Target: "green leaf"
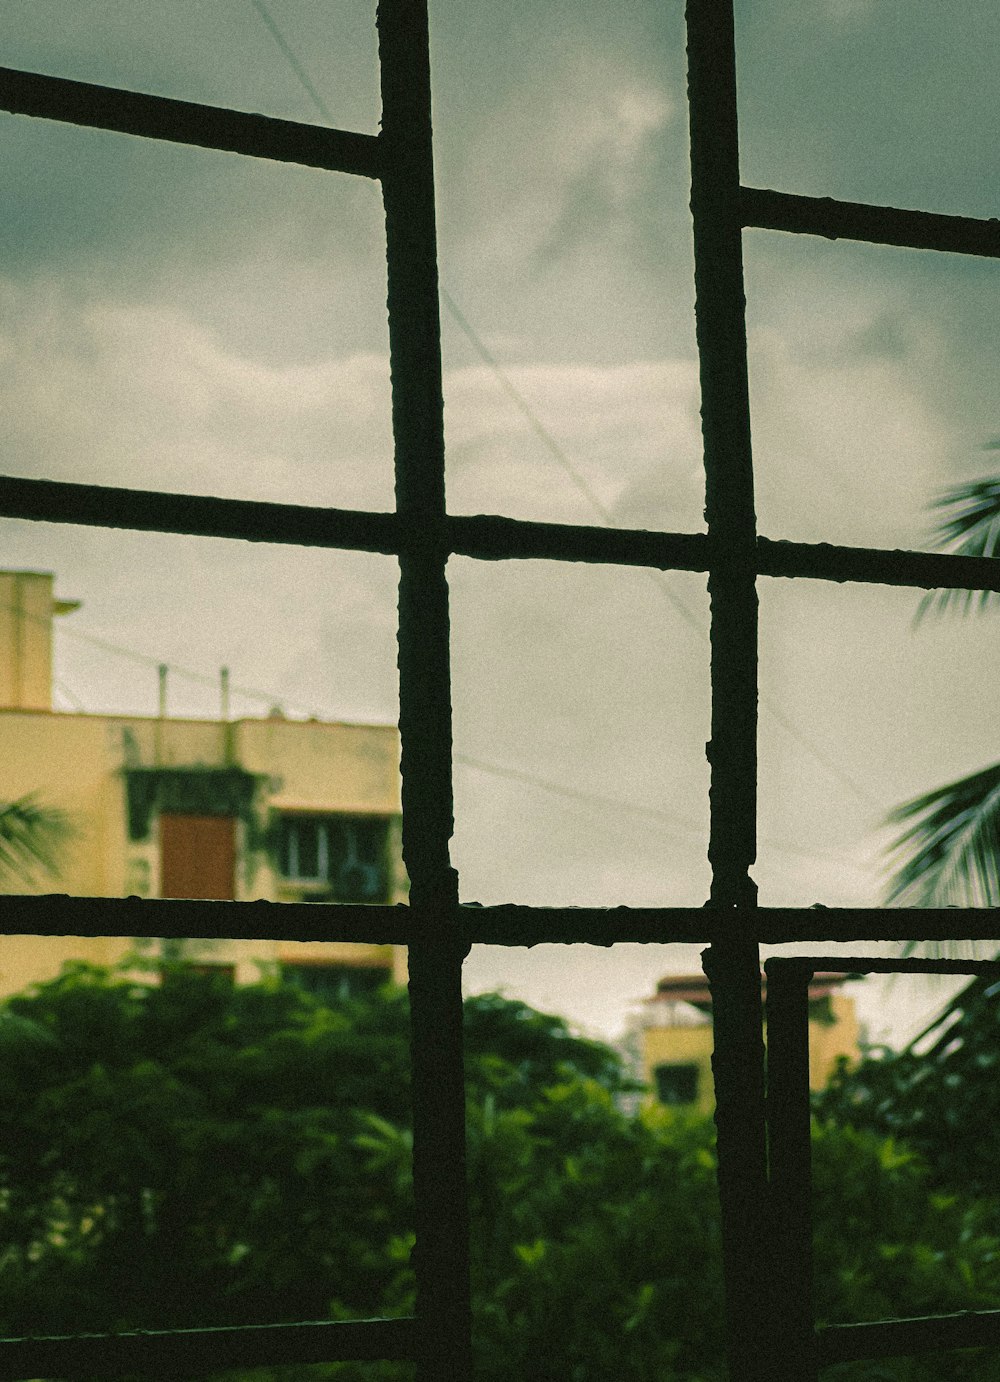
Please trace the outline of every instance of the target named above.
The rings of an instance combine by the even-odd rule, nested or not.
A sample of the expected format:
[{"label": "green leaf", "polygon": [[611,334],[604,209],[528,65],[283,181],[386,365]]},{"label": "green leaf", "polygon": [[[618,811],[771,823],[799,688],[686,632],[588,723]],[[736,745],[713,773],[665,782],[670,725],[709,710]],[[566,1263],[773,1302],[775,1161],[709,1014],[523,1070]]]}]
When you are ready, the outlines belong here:
[{"label": "green leaf", "polygon": [[29,794],[0,806],[0,883],[11,878],[31,883],[36,868],[53,875],[58,875],[58,856],[63,844],[75,833],[68,814],[59,809],[42,805]]},{"label": "green leaf", "polygon": [[[944,492],[931,506],[939,515],[933,533],[935,544],[957,554],[991,558],[1000,555],[1000,477],[991,477],[956,486]],[[980,610],[997,598],[994,592],[947,589],[928,592],[921,601],[916,618],[917,623],[929,612],[958,608],[964,613],[977,604]]]},{"label": "green leaf", "polygon": [[937,906],[986,907],[1000,904],[1000,763],[906,802],[889,814],[889,823],[906,827],[890,847],[896,872],[887,898],[891,904],[922,907]]}]

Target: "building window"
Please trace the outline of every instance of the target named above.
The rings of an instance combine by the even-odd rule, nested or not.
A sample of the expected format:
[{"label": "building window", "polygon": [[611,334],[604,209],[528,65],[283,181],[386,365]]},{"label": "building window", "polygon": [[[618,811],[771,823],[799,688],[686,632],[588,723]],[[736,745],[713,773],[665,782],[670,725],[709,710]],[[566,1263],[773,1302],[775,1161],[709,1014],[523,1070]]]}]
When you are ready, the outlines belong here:
[{"label": "building window", "polygon": [[388,822],[385,818],[327,815],[285,814],[278,819],[278,870],[286,882],[299,886],[313,899],[346,903],[385,902],[389,898],[390,876],[387,834]]},{"label": "building window", "polygon": [[374,992],[391,979],[391,971],[384,966],[349,965],[339,964],[283,964],[281,968],[282,976],[285,980],[325,1003],[338,1003],[356,997]]},{"label": "building window", "polygon": [[662,1063],[655,1066],[654,1073],[657,1099],[662,1104],[669,1106],[687,1106],[695,1103],[698,1095],[699,1066],[694,1063]]}]

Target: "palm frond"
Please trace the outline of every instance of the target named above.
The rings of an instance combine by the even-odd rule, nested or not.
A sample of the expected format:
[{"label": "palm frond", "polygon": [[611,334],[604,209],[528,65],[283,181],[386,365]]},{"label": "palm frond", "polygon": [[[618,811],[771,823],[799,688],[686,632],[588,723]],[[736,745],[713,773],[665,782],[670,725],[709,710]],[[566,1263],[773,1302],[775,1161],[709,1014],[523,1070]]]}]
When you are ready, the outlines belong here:
[{"label": "palm frond", "polygon": [[980,907],[1000,905],[1000,763],[906,802],[889,813],[888,824],[905,826],[889,849],[895,873],[887,899],[890,904],[921,907],[937,906]]},{"label": "palm frond", "polygon": [[54,876],[58,874],[59,854],[64,844],[75,832],[67,812],[40,803],[30,794],[0,806],[0,884],[10,879],[31,882],[37,869]]},{"label": "palm frond", "polygon": [[[942,493],[930,506],[938,516],[931,536],[935,544],[957,554],[984,557],[1000,556],[1000,477],[992,477],[956,486]],[[957,608],[966,613],[977,604],[980,610],[997,598],[994,592],[947,589],[928,592],[921,600],[916,617],[916,623],[931,610],[941,611]]]}]

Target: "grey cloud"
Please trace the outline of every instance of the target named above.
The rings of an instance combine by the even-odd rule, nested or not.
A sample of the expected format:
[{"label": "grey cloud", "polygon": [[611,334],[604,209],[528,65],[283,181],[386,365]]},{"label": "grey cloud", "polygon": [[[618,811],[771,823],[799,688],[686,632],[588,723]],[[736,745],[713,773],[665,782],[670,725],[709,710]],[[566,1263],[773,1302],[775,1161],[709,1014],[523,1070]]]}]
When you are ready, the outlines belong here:
[{"label": "grey cloud", "polygon": [[[74,461],[79,478],[109,478],[129,461],[182,486],[263,484],[269,494],[385,505],[368,483],[388,484],[388,430],[360,407],[385,355],[384,261],[378,188],[357,181],[0,117],[0,176],[6,213],[0,276],[22,296],[3,320],[19,330],[0,374],[8,448],[16,443],[25,472]],[[629,417],[628,365],[695,359],[681,5],[597,0],[431,0],[442,278],[503,364],[547,380],[560,370],[622,369],[620,395],[540,386],[532,406],[623,523],[700,527],[702,503],[693,407],[680,457],[652,407]],[[878,540],[930,491],[997,451],[996,265],[757,234],[746,237],[760,514],[769,536]],[[452,563],[456,737],[458,752],[542,774],[587,793],[675,811],[703,825],[706,799],[707,654],[645,574],[491,566],[475,575]],[[901,0],[739,0],[744,179],[800,191],[995,215],[996,0],[916,7]],[[84,597],[79,625],[210,672],[225,658],[237,679],[336,715],[394,715],[393,562],[5,523],[5,561],[57,570],[62,593]],[[991,646],[985,624],[962,679],[957,624],[911,646],[911,601],[858,606],[849,591],[803,592],[798,614],[763,582],[766,695],[808,736],[825,724],[822,745],[886,807],[899,795],[972,768],[993,723],[980,699]],[[459,768],[456,850],[465,896],[556,901],[704,901],[704,836]],[[4,9],[6,60],[15,65],[311,120],[309,100],[243,0],[136,7],[13,0]],[[761,737],[764,833],[809,851],[839,850],[841,862],[763,851],[760,875],[770,900],[871,902],[876,883],[861,848],[873,814],[830,782],[803,744],[769,722]],[[471,398],[455,375],[478,364],[467,340],[445,319],[452,502],[589,522],[572,485],[501,412],[504,395],[486,371]],[[274,0],[274,11],[341,125],[372,130],[378,115],[372,2]],[[574,123],[619,91],[660,94],[675,114],[633,148],[574,140]],[[635,994],[636,972],[616,981],[611,963],[571,984],[561,949],[546,981],[571,1013],[600,998],[607,1027]],[[156,674],[111,672],[95,658],[64,667],[70,687],[95,708],[140,690],[152,709]],[[155,323],[147,350],[93,330],[109,312]],[[704,578],[677,576],[672,586],[704,618]],[[969,703],[945,741],[939,708],[962,694]],[[892,684],[912,689],[903,749]]]}]

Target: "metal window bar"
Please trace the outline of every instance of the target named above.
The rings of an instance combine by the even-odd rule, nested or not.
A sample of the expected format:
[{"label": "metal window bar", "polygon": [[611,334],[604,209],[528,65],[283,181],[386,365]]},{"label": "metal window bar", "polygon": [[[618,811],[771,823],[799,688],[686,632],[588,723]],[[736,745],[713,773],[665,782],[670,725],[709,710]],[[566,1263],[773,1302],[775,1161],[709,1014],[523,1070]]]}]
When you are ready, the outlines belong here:
[{"label": "metal window bar", "polygon": [[[395,554],[400,564],[399,642],[404,854],[413,885],[410,907],[307,907],[201,902],[6,896],[0,906],[0,933],[105,934],[389,941],[410,946],[418,1298],[416,1320],[310,1324],[0,1343],[0,1379],[86,1368],[109,1375],[142,1365],[152,1371],[234,1362],[412,1357],[424,1378],[468,1376],[470,1349],[462,1110],[460,973],[468,945],[703,941],[716,1010],[716,1075],[731,1377],[750,1381],[777,1373],[779,1324],[765,1279],[766,1254],[781,1242],[787,1280],[805,1238],[790,1197],[776,1231],[767,1213],[802,1157],[801,1108],[771,1092],[771,1181],[768,1185],[758,948],[761,943],[1000,937],[997,910],[758,909],[749,873],[755,853],[756,577],[765,576],[1000,591],[999,564],[990,559],[768,540],[755,535],[741,255],[741,230],[749,226],[1000,258],[1000,223],[798,196],[740,186],[732,0],[690,0],[687,11],[698,339],[703,397],[708,533],[676,534],[448,515],[445,509],[426,0],[381,0],[378,15],[384,123],[380,136],[360,135],[0,68],[0,110],[381,179],[385,204],[396,473],[396,513],[369,513],[0,477],[0,516]],[[446,560],[453,552],[482,560],[538,558],[708,572],[712,607],[711,898],[707,909],[462,907],[448,853],[452,817]],[[925,1320],[825,1329],[815,1358],[875,1356],[928,1329]],[[797,1051],[787,1068],[801,1084],[801,1014],[778,998],[772,1020],[779,1050]],[[968,1316],[931,1322],[933,1338],[968,1338]],[[985,1315],[976,1329],[998,1329]]]},{"label": "metal window bar", "polygon": [[767,1024],[767,1115],[769,1146],[769,1186],[774,1258],[775,1318],[780,1313],[781,1375],[795,1382],[815,1382],[821,1369],[834,1363],[971,1347],[1000,1346],[1000,1311],[970,1311],[959,1314],[815,1327],[812,1300],[812,1238],[808,986],[816,971],[857,975],[877,973],[1000,975],[1000,961],[966,961],[848,958],[841,955],[769,959],[765,964]]}]

